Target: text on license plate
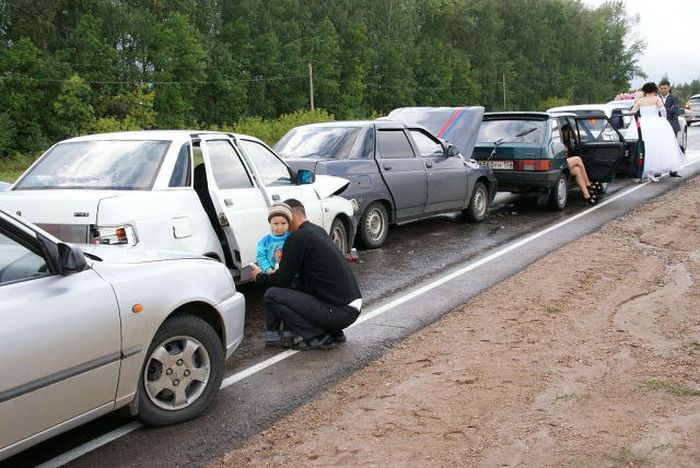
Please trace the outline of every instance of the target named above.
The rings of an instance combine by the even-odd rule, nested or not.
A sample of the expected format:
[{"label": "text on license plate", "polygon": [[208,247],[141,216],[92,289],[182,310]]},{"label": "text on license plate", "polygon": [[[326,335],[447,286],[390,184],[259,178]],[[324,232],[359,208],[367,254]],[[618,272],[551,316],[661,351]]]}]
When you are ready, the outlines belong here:
[{"label": "text on license plate", "polygon": [[480,161],[480,165],[496,170],[513,170],[513,161],[508,161],[490,160],[488,161]]}]

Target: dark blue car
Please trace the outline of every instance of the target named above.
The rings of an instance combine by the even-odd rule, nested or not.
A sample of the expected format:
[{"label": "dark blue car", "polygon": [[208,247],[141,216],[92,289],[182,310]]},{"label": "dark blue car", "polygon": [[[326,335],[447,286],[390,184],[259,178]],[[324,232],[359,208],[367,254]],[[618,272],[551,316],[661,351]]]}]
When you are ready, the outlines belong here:
[{"label": "dark blue car", "polygon": [[480,166],[467,155],[463,156],[458,148],[438,138],[422,126],[381,119],[374,121],[340,121],[307,125],[291,129],[275,146],[275,150],[294,170],[307,169],[319,174],[343,177],[351,181],[350,186],[341,195],[357,202],[358,217],[358,238],[366,248],[380,247],[387,237],[389,225],[421,219],[438,213],[462,211],[466,219],[477,223],[484,219],[497,189],[497,183],[491,169]]}]

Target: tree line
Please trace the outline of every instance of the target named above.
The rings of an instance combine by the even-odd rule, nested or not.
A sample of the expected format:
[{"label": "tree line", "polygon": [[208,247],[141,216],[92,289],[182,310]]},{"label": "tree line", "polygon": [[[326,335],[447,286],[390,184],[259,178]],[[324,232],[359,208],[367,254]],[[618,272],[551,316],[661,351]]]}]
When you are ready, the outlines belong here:
[{"label": "tree line", "polygon": [[312,67],[315,105],[337,118],[359,118],[381,114],[399,106],[482,105],[489,109],[542,109],[562,103],[604,101],[629,88],[630,80],[639,73],[636,59],[644,44],[628,37],[635,19],[628,15],[621,0],[612,0],[593,10],[578,0],[53,0],[0,0],[0,154],[33,153],[60,139],[87,132],[158,128],[222,128],[252,116],[267,119],[309,108],[309,63]]}]

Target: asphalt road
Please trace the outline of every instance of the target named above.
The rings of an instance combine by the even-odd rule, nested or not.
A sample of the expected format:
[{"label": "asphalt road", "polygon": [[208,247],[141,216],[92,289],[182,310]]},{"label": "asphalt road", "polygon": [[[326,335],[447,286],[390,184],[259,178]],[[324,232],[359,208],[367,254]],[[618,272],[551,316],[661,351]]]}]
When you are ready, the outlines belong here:
[{"label": "asphalt road", "polygon": [[[201,464],[238,445],[299,405],[313,398],[349,373],[377,357],[404,337],[437,319],[450,309],[521,269],[552,250],[585,234],[700,173],[699,162],[685,168],[680,179],[663,178],[660,184],[640,184],[626,178],[614,182],[602,204],[593,209],[581,200],[579,191],[571,191],[569,206],[562,212],[552,212],[537,204],[536,197],[499,194],[485,222],[477,225],[465,223],[459,215],[439,216],[419,222],[391,228],[387,244],[381,249],[359,252],[360,262],[353,266],[364,295],[363,322],[348,331],[349,342],[332,351],[294,354],[223,389],[209,411],[199,419],[171,427],[134,429],[134,420],[115,413],[47,441],[4,462],[8,466],[32,466],[46,462],[54,466],[62,460],[55,457],[125,426],[129,433],[82,455],[71,462],[70,466],[164,466]],[[264,348],[264,315],[260,291],[252,284],[241,288],[247,299],[246,331],[242,345],[228,362],[225,376],[235,375],[280,353]],[[700,127],[689,128],[688,163],[700,160]]]}]

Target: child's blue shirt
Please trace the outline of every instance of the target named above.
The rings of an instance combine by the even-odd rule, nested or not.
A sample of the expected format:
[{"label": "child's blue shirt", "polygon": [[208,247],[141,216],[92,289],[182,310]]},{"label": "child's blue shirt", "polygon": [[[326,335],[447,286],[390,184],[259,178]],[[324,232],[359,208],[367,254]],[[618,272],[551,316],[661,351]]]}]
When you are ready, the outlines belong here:
[{"label": "child's blue shirt", "polygon": [[274,270],[281,260],[283,245],[289,235],[289,231],[277,237],[273,234],[268,234],[259,241],[257,245],[257,263],[263,272],[267,273],[270,269]]}]

